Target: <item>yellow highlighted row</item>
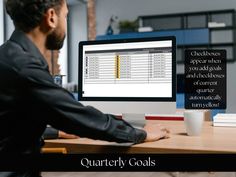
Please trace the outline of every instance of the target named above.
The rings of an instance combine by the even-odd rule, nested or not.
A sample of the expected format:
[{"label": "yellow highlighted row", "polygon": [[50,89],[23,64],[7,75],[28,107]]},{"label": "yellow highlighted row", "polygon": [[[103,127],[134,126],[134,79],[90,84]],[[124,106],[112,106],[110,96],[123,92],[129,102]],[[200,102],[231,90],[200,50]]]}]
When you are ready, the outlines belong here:
[{"label": "yellow highlighted row", "polygon": [[116,79],[120,79],[120,56],[118,55],[116,55],[115,62],[115,73]]}]

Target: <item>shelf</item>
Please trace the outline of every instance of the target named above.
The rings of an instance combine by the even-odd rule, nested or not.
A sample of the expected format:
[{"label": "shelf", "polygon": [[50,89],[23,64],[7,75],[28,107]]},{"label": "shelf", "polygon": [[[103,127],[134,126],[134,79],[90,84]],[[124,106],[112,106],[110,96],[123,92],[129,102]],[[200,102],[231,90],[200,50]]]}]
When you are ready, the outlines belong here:
[{"label": "shelf", "polygon": [[210,30],[235,30],[235,27],[231,26],[227,26],[225,27],[212,27],[208,29]]},{"label": "shelf", "polygon": [[[202,49],[225,49],[227,52],[227,61],[231,62],[236,60],[236,14],[234,9],[230,9],[228,10],[224,10],[208,11],[188,13],[168,14],[161,15],[141,16],[139,18],[139,24],[144,27],[149,26],[154,29],[163,29],[158,31],[140,33],[136,32],[123,34],[111,35],[107,35],[97,36],[97,40],[121,39],[132,38],[160,37],[165,36],[176,36],[177,52],[176,54],[177,58],[177,63],[181,63],[184,59],[183,54],[185,49],[193,48]],[[209,22],[216,23],[214,24],[220,27],[208,27]],[[174,18],[174,24],[172,23]],[[219,26],[224,24],[225,26]]]},{"label": "shelf", "polygon": [[136,38],[155,37],[171,36],[175,36],[177,45],[188,45],[193,44],[191,45],[208,44],[209,42],[209,30],[205,28],[203,29],[196,29],[190,30],[192,29],[176,30],[167,30],[152,32],[135,33],[131,33],[112,35],[105,35],[97,36],[96,40],[104,40],[119,39]]},{"label": "shelf", "polygon": [[[176,54],[178,63],[183,63],[184,57],[184,50],[192,48],[203,49],[225,49],[227,52],[227,61],[230,62],[236,60],[236,13],[235,9],[230,9],[226,10],[205,11],[189,13],[167,14],[162,15],[140,16],[139,18],[139,22],[143,27],[150,22],[148,26],[152,27],[152,24],[157,24],[162,26],[162,24],[156,23],[156,19],[158,21],[159,17],[162,21],[167,23],[165,30],[168,30],[168,23],[169,25],[168,19],[173,18],[181,18],[179,25],[176,24],[176,26],[180,26],[182,30],[185,30],[184,39],[183,43],[177,43],[177,52]],[[207,29],[209,34],[202,33],[194,34],[194,30],[199,30],[202,29]],[[205,42],[199,38],[205,38]],[[190,31],[188,35],[188,30]],[[164,20],[166,17],[166,21]]]},{"label": "shelf", "polygon": [[216,43],[208,45],[210,46],[231,46],[236,45],[236,44],[232,42],[233,43],[230,42],[228,43]]},{"label": "shelf", "polygon": [[177,48],[190,48],[197,47],[195,48],[203,47],[207,47],[208,48],[216,46],[231,46],[236,45],[235,43],[220,43],[210,44],[210,43],[206,45],[205,44],[201,44],[189,45],[178,45]]}]

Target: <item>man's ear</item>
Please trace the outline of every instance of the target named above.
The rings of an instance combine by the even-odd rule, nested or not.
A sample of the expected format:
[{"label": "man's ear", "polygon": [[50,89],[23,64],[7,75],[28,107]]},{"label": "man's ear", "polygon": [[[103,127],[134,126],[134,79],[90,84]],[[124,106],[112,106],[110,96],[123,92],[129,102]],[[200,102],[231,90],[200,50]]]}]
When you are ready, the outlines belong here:
[{"label": "man's ear", "polygon": [[52,29],[56,28],[58,21],[58,17],[56,12],[55,9],[51,8],[49,8],[46,13],[45,16],[46,16],[45,21],[47,25],[50,29]]}]

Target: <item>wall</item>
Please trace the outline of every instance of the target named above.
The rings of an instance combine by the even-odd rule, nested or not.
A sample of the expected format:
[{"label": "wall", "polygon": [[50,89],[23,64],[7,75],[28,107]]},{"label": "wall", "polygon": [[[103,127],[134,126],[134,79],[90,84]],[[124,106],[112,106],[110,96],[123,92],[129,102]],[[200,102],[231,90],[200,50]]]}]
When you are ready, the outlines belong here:
[{"label": "wall", "polygon": [[[96,0],[97,24],[97,34],[101,35],[105,34],[106,29],[108,25],[110,17],[113,15],[118,17],[120,21],[121,20],[135,20],[138,16],[147,15],[152,15],[173,13],[177,13],[197,11],[217,10],[230,9],[236,9],[236,0],[196,0],[144,0],[146,1],[140,0]],[[228,64],[227,79],[227,112],[236,112],[236,83],[235,78],[236,72],[235,67],[236,69],[236,63]],[[184,69],[184,65],[177,65],[177,73],[183,73]],[[117,30],[114,32],[118,32]]]},{"label": "wall", "polygon": [[69,57],[68,61],[69,67],[68,73],[69,71],[69,82],[73,82],[77,83],[78,81],[78,45],[80,41],[88,40],[87,39],[87,15],[86,4],[78,3],[80,4],[76,4],[69,6],[69,20],[68,35],[69,39],[68,48]]},{"label": "wall", "polygon": [[[4,21],[3,6],[3,2],[4,1],[0,0],[0,26],[3,26],[4,25]],[[4,28],[0,28],[0,46],[4,41]]]},{"label": "wall", "polygon": [[135,20],[138,16],[145,15],[155,15],[159,14],[178,13],[196,11],[219,10],[236,8],[236,1],[234,0],[190,0],[143,0],[96,0],[97,23],[97,34],[104,34],[110,18],[113,15],[117,16],[121,20]]},{"label": "wall", "polygon": [[9,15],[6,14],[5,17],[4,21],[5,19],[5,36],[6,34],[5,39],[8,40],[9,39],[11,35],[14,30],[14,25]]}]

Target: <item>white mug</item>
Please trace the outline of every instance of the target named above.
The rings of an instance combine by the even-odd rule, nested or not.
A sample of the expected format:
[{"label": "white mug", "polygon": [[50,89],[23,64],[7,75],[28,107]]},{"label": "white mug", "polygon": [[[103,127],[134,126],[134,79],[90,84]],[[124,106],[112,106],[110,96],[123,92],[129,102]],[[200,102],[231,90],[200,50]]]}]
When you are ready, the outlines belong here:
[{"label": "white mug", "polygon": [[196,110],[186,110],[184,113],[184,122],[187,134],[190,136],[199,136],[201,134],[203,122],[204,122],[204,111]]}]

